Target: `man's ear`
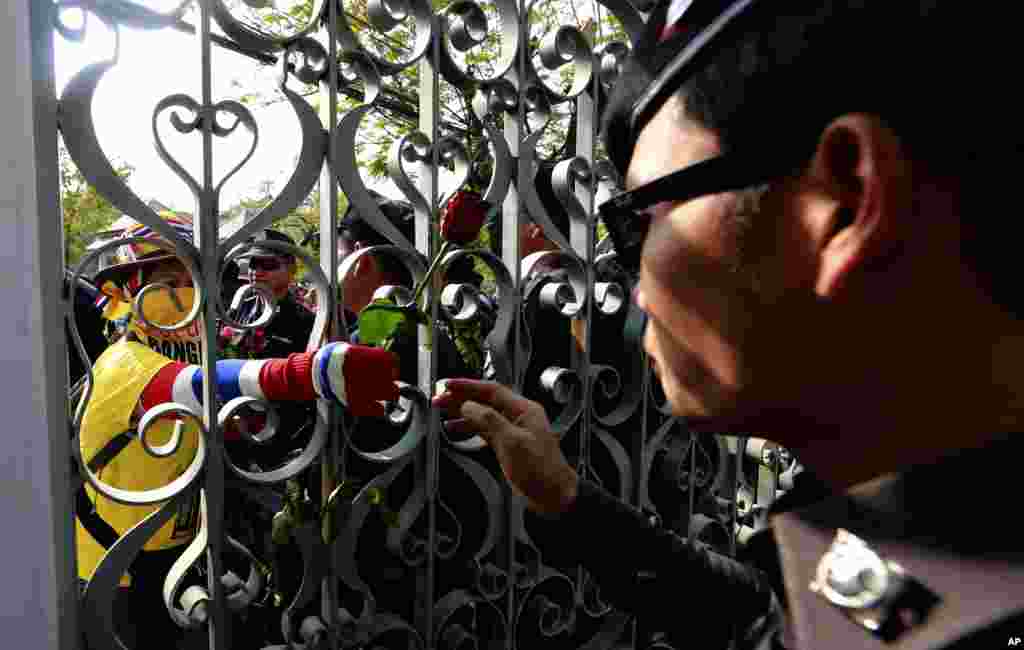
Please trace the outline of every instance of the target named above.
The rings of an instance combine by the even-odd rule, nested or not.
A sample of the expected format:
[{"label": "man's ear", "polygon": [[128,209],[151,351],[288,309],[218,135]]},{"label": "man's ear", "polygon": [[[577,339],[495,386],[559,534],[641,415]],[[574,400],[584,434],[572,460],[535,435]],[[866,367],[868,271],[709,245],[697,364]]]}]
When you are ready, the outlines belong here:
[{"label": "man's ear", "polygon": [[912,203],[912,181],[906,152],[895,133],[877,117],[864,114],[848,114],[835,119],[822,133],[807,173],[813,182],[816,222],[813,227],[816,232],[818,263],[815,291],[818,295],[827,298],[834,297],[861,272],[887,257],[899,247]]}]

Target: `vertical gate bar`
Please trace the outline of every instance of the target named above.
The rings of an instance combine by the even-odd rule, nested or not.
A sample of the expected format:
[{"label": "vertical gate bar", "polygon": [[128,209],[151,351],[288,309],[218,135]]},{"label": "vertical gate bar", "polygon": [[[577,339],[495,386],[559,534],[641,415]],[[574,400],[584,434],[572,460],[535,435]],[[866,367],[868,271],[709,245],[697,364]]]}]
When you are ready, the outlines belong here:
[{"label": "vertical gate bar", "polygon": [[[745,451],[746,442],[744,438],[737,436],[732,439],[735,441],[733,453],[731,477],[729,492],[729,552],[731,557],[735,558],[737,553],[737,539],[738,535],[737,524],[737,499],[739,480],[739,475],[742,470],[743,455]],[[733,624],[729,646],[729,650],[735,650],[740,639],[741,631],[739,624]]]},{"label": "vertical gate bar", "polygon": [[685,534],[687,538],[692,542],[692,536],[690,532],[691,523],[694,515],[693,511],[695,503],[696,477],[696,458],[698,447],[697,434],[691,432],[689,443],[689,465],[688,488],[688,499],[689,503],[688,507]]},{"label": "vertical gate bar", "polygon": [[[514,64],[506,75],[517,91],[516,116],[505,113],[503,121],[503,133],[511,155],[516,162],[516,177],[503,202],[500,223],[500,257],[511,274],[513,285],[518,293],[521,289],[520,243],[519,237],[521,213],[521,206],[517,189],[521,184],[531,182],[530,173],[520,156],[521,142],[526,116],[524,89],[526,85],[526,59],[528,51],[529,19],[527,0],[518,0],[518,16],[519,42]],[[502,481],[505,510],[505,558],[509,587],[506,594],[506,610],[507,632],[504,642],[507,650],[512,650],[516,633],[516,585],[517,581],[515,555],[516,540],[520,532],[518,528],[520,518],[516,516],[517,510],[523,506],[506,481]],[[517,301],[516,308],[517,312],[512,325],[512,377],[515,384],[526,360],[522,358],[520,341],[524,334],[521,330],[520,306]]]},{"label": "vertical gate bar", "polygon": [[646,505],[640,501],[641,490],[645,479],[644,475],[646,463],[645,458],[647,443],[647,435],[649,424],[649,414],[650,402],[649,395],[651,374],[646,352],[642,349],[638,352],[641,356],[643,361],[642,365],[643,371],[641,391],[640,414],[640,430],[638,435],[634,435],[632,443],[634,474],[633,504],[639,508]]},{"label": "vertical gate bar", "polygon": [[756,494],[755,505],[762,507],[754,521],[759,523],[762,519],[760,514],[771,505],[775,498],[777,479],[774,467],[768,467],[759,461],[755,461],[757,469],[758,483],[756,487]]},{"label": "vertical gate bar", "polygon": [[[633,493],[633,505],[639,508],[646,507],[641,500],[641,490],[645,481],[649,482],[649,477],[645,477],[647,439],[649,420],[650,398],[650,384],[651,374],[646,351],[641,348],[638,353],[642,356],[643,361],[642,365],[643,369],[640,407],[640,430],[638,435],[634,435],[632,442],[634,480]],[[632,649],[639,647],[642,627],[638,616],[633,616],[630,627],[632,636],[631,644]]]},{"label": "vertical gate bar", "polygon": [[729,500],[729,511],[730,555],[735,558],[737,551],[737,498],[739,482],[739,476],[741,469],[739,454],[740,448],[739,442],[741,438],[735,437],[735,441],[732,460],[732,464],[731,479],[728,492]]},{"label": "vertical gate bar", "polygon": [[[595,274],[594,267],[594,248],[593,183],[575,182],[575,194],[582,204],[587,218],[582,223],[570,218],[570,242],[575,252],[583,259],[585,272],[585,298],[581,327],[583,339],[582,348],[577,354],[575,342],[571,343],[574,352],[576,368],[580,375],[584,405],[583,415],[580,419],[578,468],[587,470],[590,466],[591,428],[593,416],[593,382],[590,359],[592,351],[593,311]],[[594,140],[594,128],[598,74],[592,76],[588,89],[575,98],[576,122],[576,134],[575,151],[577,156],[587,160],[589,170],[593,170]],[[577,569],[577,601],[582,602],[583,571],[582,566]],[[593,52],[589,50],[588,55],[593,56]]]},{"label": "vertical gate bar", "polygon": [[[440,50],[442,26],[436,13],[431,15],[431,41],[428,53],[419,63],[419,130],[430,138],[430,163],[420,168],[420,190],[427,199],[428,212],[416,215],[415,234],[417,249],[426,252],[428,259],[433,260],[439,249],[439,243],[434,226],[438,199],[438,181],[440,158],[438,143],[440,136]],[[434,601],[437,533],[436,528],[436,500],[439,476],[438,460],[440,437],[440,417],[433,409],[429,418],[429,431],[421,452],[423,477],[426,490],[427,539],[427,555],[423,578],[421,598],[422,609],[419,624],[424,641],[429,649],[434,647],[432,610]],[[425,395],[432,396],[437,379],[438,320],[440,277],[434,276],[426,289],[429,311],[429,325],[420,325],[420,342],[427,326],[431,328],[430,345],[426,351],[420,344],[419,382]]]},{"label": "vertical gate bar", "polygon": [[[585,265],[586,289],[585,303],[582,315],[583,349],[576,360],[582,386],[585,416],[580,421],[579,466],[584,469],[589,466],[592,411],[592,379],[590,375],[590,362],[594,290],[594,249],[592,219],[593,208],[592,204],[593,194],[590,187],[582,187],[582,183],[576,182],[574,192],[585,208],[587,219],[583,224],[570,219],[570,241],[576,254],[581,257]],[[584,91],[576,99],[577,123],[576,155],[586,159],[589,165],[593,164],[593,123],[594,102],[588,91]],[[592,80],[592,89],[597,90]]]},{"label": "vertical gate bar", "polygon": [[0,511],[15,514],[19,534],[7,536],[2,572],[5,587],[0,592],[0,627],[11,640],[33,640],[33,645],[66,650],[78,647],[77,618],[77,583],[70,483],[70,445],[66,414],[67,373],[61,296],[63,256],[57,153],[57,105],[54,74],[54,3],[35,0],[9,1],[5,20],[0,21],[0,39],[6,53],[0,76],[5,93],[3,104],[4,125],[0,132],[0,153],[6,161],[0,180],[0,268],[3,279],[0,296],[9,311],[0,326],[5,373],[20,379],[6,382],[0,398],[6,426],[0,445],[6,469],[0,487]]},{"label": "vertical gate bar", "polygon": [[196,246],[200,254],[201,281],[208,294],[202,317],[203,340],[202,369],[204,374],[203,393],[203,407],[204,423],[209,434],[207,462],[205,468],[205,489],[207,505],[207,540],[208,586],[212,607],[209,623],[210,649],[215,650],[227,650],[226,637],[227,620],[223,589],[221,585],[224,506],[224,471],[222,439],[217,422],[218,401],[216,369],[217,347],[216,325],[217,321],[216,302],[211,296],[219,294],[218,251],[218,218],[219,208],[213,180],[213,129],[215,118],[212,94],[211,0],[200,0],[197,42],[200,52],[201,75],[202,183],[193,226]]},{"label": "vertical gate bar", "polygon": [[[338,282],[338,230],[336,224],[339,203],[335,169],[337,158],[336,144],[333,135],[338,123],[338,85],[339,71],[337,35],[339,15],[339,2],[332,0],[327,3],[326,17],[328,42],[327,81],[320,86],[321,108],[321,117],[328,134],[326,157],[323,164],[319,181],[320,201],[320,265],[333,291]],[[345,474],[344,459],[344,443],[346,439],[343,422],[337,406],[329,403],[324,410],[327,418],[327,439],[321,458],[321,504],[326,504],[329,497]],[[334,553],[328,555],[328,570],[321,583],[321,615],[327,627],[330,647],[337,647],[339,599]],[[339,305],[329,313],[327,335],[329,340],[334,340],[338,334],[337,314],[343,314],[343,305]],[[336,526],[343,525],[336,519]]]}]

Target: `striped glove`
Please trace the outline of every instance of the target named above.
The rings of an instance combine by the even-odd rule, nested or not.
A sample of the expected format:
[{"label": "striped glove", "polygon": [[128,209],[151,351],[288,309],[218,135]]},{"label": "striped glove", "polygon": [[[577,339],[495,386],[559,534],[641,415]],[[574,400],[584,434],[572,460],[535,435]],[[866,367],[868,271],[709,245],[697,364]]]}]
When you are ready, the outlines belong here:
[{"label": "striped glove", "polygon": [[[395,382],[399,375],[397,355],[383,349],[345,343],[329,343],[315,353],[291,354],[287,359],[247,360],[226,359],[217,361],[218,397],[225,402],[242,395],[254,397],[271,402],[286,401],[310,401],[319,397],[340,403],[356,416],[384,416],[385,410],[382,401],[397,401],[400,392]],[[144,390],[141,401],[144,411],[160,403],[176,401],[201,413],[203,374],[199,366],[170,362],[157,373]]]},{"label": "striped glove", "polygon": [[382,401],[396,401],[400,395],[396,381],[399,377],[398,358],[394,353],[380,348],[344,343],[329,343],[314,354],[312,374],[313,387],[319,397],[342,403],[354,416],[384,416],[385,410]]}]

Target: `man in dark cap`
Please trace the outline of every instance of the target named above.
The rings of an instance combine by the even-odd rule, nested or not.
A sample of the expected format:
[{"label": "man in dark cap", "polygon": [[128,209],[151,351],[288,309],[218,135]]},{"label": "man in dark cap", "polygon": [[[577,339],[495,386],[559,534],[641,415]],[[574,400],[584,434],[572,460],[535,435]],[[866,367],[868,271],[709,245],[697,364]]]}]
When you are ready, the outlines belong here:
[{"label": "man in dark cap", "polygon": [[1004,525],[1008,495],[1014,494],[1024,426],[1024,326],[1015,265],[1019,243],[1001,227],[1006,193],[1021,162],[1016,115],[990,100],[990,80],[1012,77],[1000,18],[972,5],[921,0],[733,1],[671,0],[654,9],[605,115],[605,145],[630,190],[599,207],[624,262],[640,269],[635,301],[650,317],[644,341],[673,411],[697,431],[761,431],[794,452],[834,493],[812,504],[776,508],[761,539],[770,549],[754,572],[659,527],[585,479],[567,463],[540,407],[498,384],[455,380],[435,401],[489,441],[506,475],[538,514],[543,553],[583,563],[611,601],[695,648],[729,647],[728,628],[740,630],[734,648],[980,648],[1016,646],[1024,628],[1024,551]]},{"label": "man in dark cap", "polygon": [[[275,309],[275,315],[271,321],[257,332],[240,339],[234,343],[251,358],[285,357],[289,353],[305,351],[314,321],[314,315],[298,298],[295,292],[296,259],[293,254],[260,245],[261,242],[277,242],[294,246],[295,242],[285,233],[270,228],[259,231],[250,241],[253,248],[239,263],[240,268],[239,281],[244,282],[241,294],[237,303],[232,305],[236,320],[243,323],[252,322],[259,317],[264,309]],[[243,293],[247,285],[262,288],[265,293]],[[264,298],[271,295],[273,302],[269,302]]]}]

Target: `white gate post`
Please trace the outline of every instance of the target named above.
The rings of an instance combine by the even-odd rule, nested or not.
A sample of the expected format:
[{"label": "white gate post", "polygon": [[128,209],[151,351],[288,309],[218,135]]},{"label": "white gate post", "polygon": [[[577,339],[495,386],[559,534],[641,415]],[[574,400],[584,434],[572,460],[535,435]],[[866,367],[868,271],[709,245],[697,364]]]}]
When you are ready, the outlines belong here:
[{"label": "white gate post", "polygon": [[54,86],[52,0],[8,0],[6,16],[0,16],[0,40],[4,53],[0,67],[0,157],[5,162],[0,170],[0,515],[3,524],[0,534],[0,627],[3,647],[70,650],[79,646],[76,631],[77,599],[73,560],[73,529],[71,519],[69,440],[65,414],[66,367],[61,298],[63,246],[58,192],[57,135],[57,100]]}]

